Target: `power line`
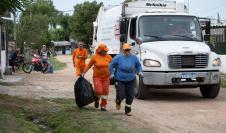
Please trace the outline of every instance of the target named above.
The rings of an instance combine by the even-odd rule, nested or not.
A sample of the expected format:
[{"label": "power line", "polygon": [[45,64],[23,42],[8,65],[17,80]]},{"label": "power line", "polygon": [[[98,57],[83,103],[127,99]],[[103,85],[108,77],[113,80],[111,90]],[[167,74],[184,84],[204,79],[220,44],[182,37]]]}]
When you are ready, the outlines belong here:
[{"label": "power line", "polygon": [[[46,13],[57,12],[55,13],[62,12],[74,12],[74,10],[57,10],[55,11],[45,11],[45,14]],[[18,11],[16,12],[27,13],[31,13],[29,12],[36,13],[43,13],[44,11],[39,11],[35,10],[37,11],[32,10],[30,11]]]}]

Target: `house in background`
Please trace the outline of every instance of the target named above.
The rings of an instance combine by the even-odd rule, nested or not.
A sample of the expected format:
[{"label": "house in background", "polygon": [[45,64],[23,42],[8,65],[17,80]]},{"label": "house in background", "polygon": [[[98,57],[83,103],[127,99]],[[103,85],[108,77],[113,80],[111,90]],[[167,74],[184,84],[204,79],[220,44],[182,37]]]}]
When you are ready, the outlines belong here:
[{"label": "house in background", "polygon": [[72,54],[73,46],[72,48],[72,43],[67,41],[52,41],[52,42],[54,46],[54,50],[57,55],[67,55]]}]

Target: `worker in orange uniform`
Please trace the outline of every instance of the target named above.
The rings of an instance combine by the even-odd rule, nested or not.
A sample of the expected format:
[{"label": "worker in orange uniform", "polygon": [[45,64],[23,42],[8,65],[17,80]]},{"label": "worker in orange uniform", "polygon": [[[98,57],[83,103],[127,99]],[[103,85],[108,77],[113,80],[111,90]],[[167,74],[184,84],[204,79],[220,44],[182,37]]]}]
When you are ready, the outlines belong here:
[{"label": "worker in orange uniform", "polygon": [[78,44],[78,48],[77,48],[73,51],[73,55],[72,57],[74,66],[76,70],[76,76],[80,77],[82,73],[83,72],[86,65],[85,60],[87,59],[88,55],[87,51],[84,47],[83,49],[84,43],[85,42],[80,41]]},{"label": "worker in orange uniform", "polygon": [[101,99],[100,107],[101,106],[101,111],[106,111],[107,99],[107,98],[109,94],[110,76],[109,65],[112,60],[112,57],[108,54],[107,53],[109,50],[105,44],[101,42],[96,50],[96,51],[95,55],[92,56],[90,62],[86,66],[83,74],[86,73],[94,64],[93,73],[94,92],[96,96],[96,99],[94,105],[97,108],[99,108],[99,103]]}]

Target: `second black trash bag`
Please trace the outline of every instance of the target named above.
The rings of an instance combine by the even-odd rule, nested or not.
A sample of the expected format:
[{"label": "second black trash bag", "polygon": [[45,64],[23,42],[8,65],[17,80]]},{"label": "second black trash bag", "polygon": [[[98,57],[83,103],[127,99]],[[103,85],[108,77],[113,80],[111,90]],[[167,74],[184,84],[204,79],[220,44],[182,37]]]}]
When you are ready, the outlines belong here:
[{"label": "second black trash bag", "polygon": [[92,85],[90,82],[83,77],[79,77],[81,78],[78,78],[74,85],[74,91],[75,97],[75,101],[79,108],[81,108],[95,101],[95,96]]}]

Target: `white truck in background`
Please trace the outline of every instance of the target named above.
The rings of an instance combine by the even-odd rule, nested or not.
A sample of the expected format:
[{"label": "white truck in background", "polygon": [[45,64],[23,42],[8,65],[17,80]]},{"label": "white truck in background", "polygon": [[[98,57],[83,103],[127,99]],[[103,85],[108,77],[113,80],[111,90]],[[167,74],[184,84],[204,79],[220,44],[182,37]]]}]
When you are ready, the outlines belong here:
[{"label": "white truck in background", "polygon": [[143,69],[144,77],[136,77],[136,83],[135,96],[140,99],[145,98],[147,93],[147,90],[153,88],[195,88],[200,87],[201,94],[205,98],[214,98],[218,95],[220,88],[220,72],[219,72],[221,61],[218,55],[210,50],[209,46],[204,42],[209,40],[210,32],[210,22],[207,21],[205,28],[205,36],[202,32],[198,17],[189,14],[183,0],[170,1],[164,0],[132,0],[129,2],[124,2],[119,6],[106,7],[102,6],[99,11],[96,21],[94,23],[93,43],[92,45],[93,51],[97,48],[98,42],[105,42],[109,48],[109,54],[114,55],[120,54],[122,44],[126,42],[132,44],[132,52],[138,57]]}]

